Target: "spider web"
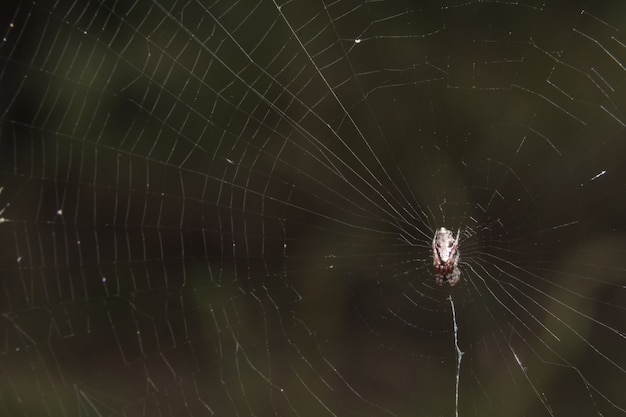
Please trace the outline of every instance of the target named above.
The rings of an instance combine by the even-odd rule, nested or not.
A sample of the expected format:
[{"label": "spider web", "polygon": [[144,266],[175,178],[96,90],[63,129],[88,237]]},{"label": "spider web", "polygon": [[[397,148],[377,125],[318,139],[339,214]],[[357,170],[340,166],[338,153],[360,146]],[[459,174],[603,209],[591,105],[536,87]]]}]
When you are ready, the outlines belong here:
[{"label": "spider web", "polygon": [[[626,415],[626,335],[626,173],[623,166],[626,114],[626,11],[621,2],[445,1],[436,3],[401,1],[88,1],[22,1],[2,5],[0,59],[0,236],[2,243],[0,287],[0,408],[5,415],[94,416],[272,415],[292,416],[519,415]],[[460,283],[453,288],[435,285],[431,248],[434,231],[441,226],[460,232]]]}]

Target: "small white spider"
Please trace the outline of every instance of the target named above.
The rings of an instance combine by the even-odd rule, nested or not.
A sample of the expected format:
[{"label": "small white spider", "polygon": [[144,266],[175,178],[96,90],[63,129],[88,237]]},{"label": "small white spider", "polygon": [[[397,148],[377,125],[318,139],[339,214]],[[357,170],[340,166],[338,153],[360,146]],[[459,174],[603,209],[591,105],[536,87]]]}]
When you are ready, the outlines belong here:
[{"label": "small white spider", "polygon": [[451,230],[442,227],[435,232],[432,244],[434,272],[435,272],[436,282],[440,286],[447,283],[452,287],[458,283],[460,279],[460,272],[457,266],[459,260],[460,254],[458,250],[460,234],[460,229],[455,238]]}]

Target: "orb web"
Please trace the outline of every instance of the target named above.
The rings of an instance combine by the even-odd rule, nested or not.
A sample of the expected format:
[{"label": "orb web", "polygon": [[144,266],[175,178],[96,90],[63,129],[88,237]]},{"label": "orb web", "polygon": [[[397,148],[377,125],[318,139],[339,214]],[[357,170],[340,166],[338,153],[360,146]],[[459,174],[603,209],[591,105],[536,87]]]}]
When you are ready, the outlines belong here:
[{"label": "orb web", "polygon": [[[625,248],[624,149],[626,57],[623,6],[618,2],[439,2],[430,6],[402,1],[97,2],[51,2],[36,0],[4,5],[0,18],[0,158],[1,316],[0,407],[6,415],[336,415],[626,415],[621,387],[625,381]],[[440,226],[460,231],[460,282],[453,287],[436,285],[431,239]]]}]

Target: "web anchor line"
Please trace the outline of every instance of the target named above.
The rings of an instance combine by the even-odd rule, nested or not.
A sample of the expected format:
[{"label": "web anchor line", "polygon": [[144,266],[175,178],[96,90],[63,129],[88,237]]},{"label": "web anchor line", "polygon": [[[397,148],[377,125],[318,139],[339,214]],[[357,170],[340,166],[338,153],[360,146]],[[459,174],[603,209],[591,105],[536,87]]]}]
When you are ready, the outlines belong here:
[{"label": "web anchor line", "polygon": [[460,348],[458,342],[458,328],[456,319],[456,315],[454,303],[451,294],[448,298],[451,304],[453,323],[454,337],[457,359],[456,381],[455,384],[455,413],[456,417],[460,416],[459,415],[459,390],[460,374],[460,370],[462,359],[464,352]]}]

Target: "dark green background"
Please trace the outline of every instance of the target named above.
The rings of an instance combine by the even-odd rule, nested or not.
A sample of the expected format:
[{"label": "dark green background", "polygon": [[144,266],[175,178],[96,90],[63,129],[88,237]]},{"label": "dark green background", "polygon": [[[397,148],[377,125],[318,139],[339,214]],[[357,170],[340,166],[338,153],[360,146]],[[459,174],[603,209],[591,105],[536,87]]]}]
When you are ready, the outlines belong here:
[{"label": "dark green background", "polygon": [[[233,2],[15,2],[2,6],[0,60],[0,240],[0,410],[7,415],[300,415],[455,415],[456,360],[450,294],[455,303],[459,346],[464,352],[459,379],[459,416],[624,415],[625,356],[625,151],[626,11],[622,2],[352,2],[295,1],[283,3],[245,1]],[[435,286],[429,245],[435,228],[461,229],[461,283],[453,289]]]}]

